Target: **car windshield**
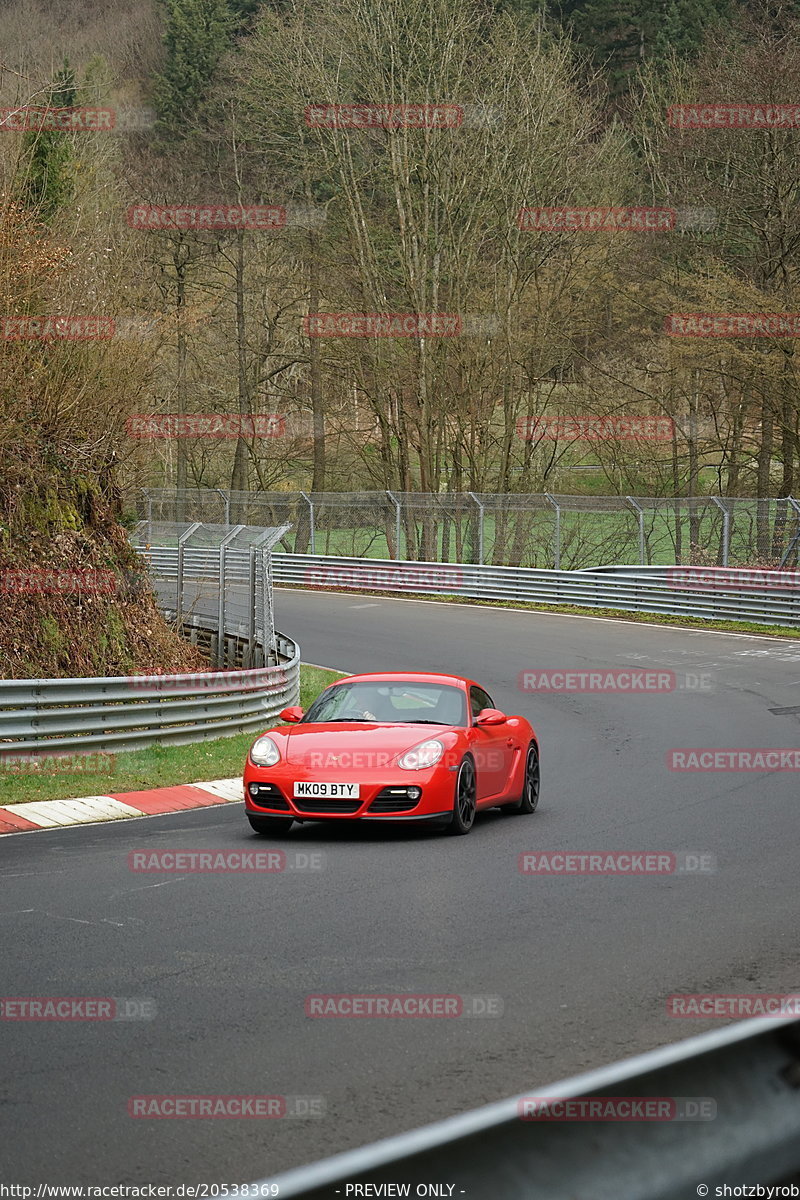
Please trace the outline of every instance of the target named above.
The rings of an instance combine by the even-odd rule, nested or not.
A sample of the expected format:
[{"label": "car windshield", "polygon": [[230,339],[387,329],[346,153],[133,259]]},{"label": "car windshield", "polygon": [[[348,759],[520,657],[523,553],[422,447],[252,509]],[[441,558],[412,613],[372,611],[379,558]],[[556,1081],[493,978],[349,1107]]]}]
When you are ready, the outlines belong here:
[{"label": "car windshield", "polygon": [[455,686],[414,682],[394,681],[390,683],[374,682],[356,682],[334,685],[323,692],[311,706],[304,718],[305,723],[343,721],[348,720],[387,723],[426,723],[464,726],[466,721],[466,701],[464,693]]}]

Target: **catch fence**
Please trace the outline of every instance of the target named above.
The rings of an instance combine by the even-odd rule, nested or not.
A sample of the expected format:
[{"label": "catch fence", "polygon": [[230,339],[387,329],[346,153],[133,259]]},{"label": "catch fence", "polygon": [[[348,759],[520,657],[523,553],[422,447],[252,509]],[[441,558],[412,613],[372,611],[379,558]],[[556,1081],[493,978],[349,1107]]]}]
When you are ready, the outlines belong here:
[{"label": "catch fence", "polygon": [[136,518],[147,523],[147,541],[156,544],[155,526],[163,522],[210,522],[221,526],[286,527],[276,548],[284,552],[364,558],[573,570],[613,563],[648,565],[797,566],[800,546],[800,503],[791,497],[756,499],[707,496],[688,498],[540,494],[432,493],[389,491],[357,492],[233,492],[222,489],[146,489],[135,497]]}]

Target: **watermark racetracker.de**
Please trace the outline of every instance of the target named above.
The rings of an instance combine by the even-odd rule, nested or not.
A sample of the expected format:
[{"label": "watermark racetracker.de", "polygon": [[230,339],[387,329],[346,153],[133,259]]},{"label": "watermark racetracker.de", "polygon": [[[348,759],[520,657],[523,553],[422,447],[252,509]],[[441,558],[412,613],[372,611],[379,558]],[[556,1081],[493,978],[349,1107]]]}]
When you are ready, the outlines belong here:
[{"label": "watermark racetracker.de", "polygon": [[123,998],[82,996],[78,997],[48,996],[10,997],[0,997],[0,1021],[91,1021],[152,1020],[156,1015],[156,1001],[151,998],[131,997]]},{"label": "watermark racetracker.de", "polygon": [[130,206],[126,213],[127,223],[132,229],[155,232],[162,232],[166,230],[246,230],[269,231],[284,229],[288,222],[287,208],[281,205],[256,205],[205,203],[194,204],[148,205],[143,204]]},{"label": "watermark racetracker.de", "polygon": [[525,1096],[518,1101],[518,1116],[520,1120],[531,1121],[581,1122],[604,1121],[616,1122],[709,1121],[716,1118],[718,1106],[712,1097],[606,1096],[589,1096],[573,1097]]},{"label": "watermark racetracker.de", "polygon": [[46,106],[20,106],[11,108],[0,108],[0,131],[19,133],[44,132],[78,133],[109,132],[115,128],[117,121],[116,111],[110,108],[68,107],[55,108]]},{"label": "watermark racetracker.de", "polygon": [[72,134],[81,133],[102,133],[125,134],[148,131],[155,127],[158,116],[154,108],[147,106],[122,105],[116,108],[25,106],[0,109],[0,132],[25,133],[39,132]]},{"label": "watermark racetracker.de", "polygon": [[[304,757],[304,765],[313,770],[359,770],[363,771],[382,770],[395,766],[402,752],[358,750],[350,751],[341,749],[334,752],[310,751]],[[507,759],[503,751],[486,748],[480,750],[480,763],[484,770],[500,770],[506,765]],[[440,770],[446,768],[456,771],[463,761],[463,750],[445,750],[437,760],[436,766]],[[402,756],[409,760],[413,752],[407,750]]]},{"label": "watermark racetracker.de", "polygon": [[0,570],[0,594],[13,595],[70,595],[91,594],[116,595],[120,589],[120,582],[115,572],[107,569],[75,568],[20,567]]},{"label": "watermark racetracker.de", "polygon": [[105,752],[95,752],[87,751],[70,753],[56,752],[44,752],[36,754],[17,753],[3,749],[0,753],[0,774],[23,775],[85,774],[92,773],[106,775],[116,772],[117,755]]},{"label": "watermark racetracker.de", "polygon": [[518,419],[516,426],[517,435],[525,440],[606,442],[613,441],[636,441],[671,442],[675,433],[675,423],[671,418],[657,417],[559,417],[549,418],[529,416]]},{"label": "watermark racetracker.de", "polygon": [[503,325],[498,313],[426,313],[406,312],[384,313],[352,312],[318,312],[306,314],[302,319],[302,333],[311,338],[339,337],[390,338],[461,337],[492,337],[498,335]]},{"label": "watermark racetracker.de", "polygon": [[244,415],[233,413],[208,413],[204,414],[172,414],[154,415],[136,414],[129,417],[126,422],[126,431],[129,437],[147,439],[212,438],[250,438],[283,437],[286,432],[286,421],[284,415],[276,414]]},{"label": "watermark racetracker.de", "polygon": [[604,876],[608,875],[627,876],[701,875],[715,874],[717,870],[717,860],[715,854],[705,851],[553,851],[541,850],[520,853],[518,857],[518,869],[521,874],[541,876]]},{"label": "watermark racetracker.de", "polygon": [[523,231],[570,232],[624,231],[629,232],[667,232],[676,229],[677,213],[674,208],[632,207],[559,207],[533,208],[524,207],[519,210],[517,217],[518,228]]},{"label": "watermark racetracker.de", "polygon": [[755,748],[684,747],[670,749],[666,755],[666,766],[672,771],[707,772],[754,772],[777,771],[800,771],[800,749],[759,747]]},{"label": "watermark racetracker.de", "polygon": [[391,994],[317,994],[306,996],[305,1013],[309,1018],[358,1019],[433,1019],[498,1018],[503,1016],[504,1004],[502,997],[493,995],[428,994],[395,993]]},{"label": "watermark racetracker.de", "polygon": [[800,337],[800,313],[725,313],[695,312],[697,313],[669,314],[664,320],[664,332],[671,337],[704,338],[753,338]]},{"label": "watermark racetracker.de", "polygon": [[343,130],[367,131],[376,130],[398,131],[423,129],[438,130],[497,128],[505,118],[505,110],[498,105],[480,100],[460,103],[443,102],[437,103],[386,103],[382,102],[340,103],[320,103],[307,105],[304,111],[304,119],[308,128],[332,131]]},{"label": "watermark racetracker.de", "polygon": [[397,563],[366,567],[316,566],[307,568],[303,575],[303,586],[307,588],[330,589],[349,589],[365,591],[388,591],[435,594],[446,594],[459,588],[462,582],[462,573],[458,567],[424,566]]},{"label": "watermark racetracker.de", "polygon": [[517,227],[524,232],[542,232],[546,233],[577,232],[590,233],[603,232],[664,233],[694,230],[705,232],[713,230],[717,223],[717,210],[707,207],[690,205],[676,208],[635,206],[621,207],[596,206],[582,207],[522,207],[517,214]]},{"label": "watermark racetracker.de", "polygon": [[215,670],[184,674],[164,674],[130,677],[127,681],[131,691],[138,693],[170,695],[184,695],[188,693],[218,693],[264,691],[269,692],[281,691],[288,685],[289,677],[285,668],[276,666],[238,670]]},{"label": "watermark racetracker.de", "polygon": [[800,127],[800,106],[795,104],[751,104],[719,103],[713,104],[696,103],[685,105],[671,105],[667,110],[667,122],[672,128],[709,130],[714,129],[775,129]]},{"label": "watermark racetracker.de", "polygon": [[518,676],[518,689],[523,692],[549,694],[574,693],[604,693],[631,696],[682,692],[707,693],[714,690],[714,679],[710,672],[677,672],[660,668],[600,667],[581,669],[570,667],[534,667],[523,669]]},{"label": "watermark racetracker.de", "polygon": [[114,337],[116,325],[112,317],[95,314],[85,315],[59,314],[32,316],[14,316],[8,315],[0,317],[0,339],[7,341],[78,341],[109,340]]},{"label": "watermark racetracker.de", "polygon": [[307,105],[304,111],[305,124],[310,128],[338,130],[351,129],[450,129],[460,127],[464,121],[464,108],[457,104],[359,103],[322,103]]},{"label": "watermark racetracker.de", "polygon": [[302,331],[309,337],[451,337],[460,335],[465,330],[461,314],[435,312],[431,313],[403,312],[390,313],[344,312],[318,312],[305,315],[302,319]]},{"label": "watermark racetracker.de", "polygon": [[245,873],[274,874],[293,873],[302,871],[317,872],[325,870],[326,856],[322,851],[290,850],[277,849],[249,850],[219,848],[210,850],[164,849],[135,850],[130,852],[127,859],[129,871],[141,873]]},{"label": "watermark racetracker.de", "polygon": [[688,993],[670,995],[665,1003],[669,1017],[699,1019],[730,1019],[739,1020],[761,1017],[800,1017],[800,993],[791,994],[759,993],[747,994]]},{"label": "watermark racetracker.de", "polygon": [[191,1095],[133,1095],[128,1102],[128,1115],[135,1119],[256,1119],[312,1118],[325,1116],[326,1104],[324,1097],[317,1095]]},{"label": "watermark racetracker.de", "polygon": [[749,591],[755,589],[774,591],[800,592],[800,571],[792,570],[785,571],[751,568],[734,568],[672,567],[665,572],[665,580],[673,590],[700,591]]},{"label": "watermark racetracker.de", "polygon": [[146,569],[124,569],[117,571],[101,568],[55,568],[37,567],[8,568],[0,571],[0,594],[20,596],[25,595],[95,595],[116,596],[125,599],[139,598],[153,590]]}]

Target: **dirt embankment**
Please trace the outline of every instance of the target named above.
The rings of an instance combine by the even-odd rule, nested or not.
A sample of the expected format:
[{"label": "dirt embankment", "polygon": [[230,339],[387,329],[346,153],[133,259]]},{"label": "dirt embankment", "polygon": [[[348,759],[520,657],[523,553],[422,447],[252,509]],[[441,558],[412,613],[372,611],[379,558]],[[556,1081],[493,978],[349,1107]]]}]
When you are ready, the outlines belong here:
[{"label": "dirt embankment", "polygon": [[46,528],[13,535],[0,527],[0,679],[109,676],[160,673],[179,673],[210,669],[206,658],[171,629],[158,611],[143,568],[117,518],[116,507],[95,491],[84,498],[84,519],[71,522],[47,521]]}]

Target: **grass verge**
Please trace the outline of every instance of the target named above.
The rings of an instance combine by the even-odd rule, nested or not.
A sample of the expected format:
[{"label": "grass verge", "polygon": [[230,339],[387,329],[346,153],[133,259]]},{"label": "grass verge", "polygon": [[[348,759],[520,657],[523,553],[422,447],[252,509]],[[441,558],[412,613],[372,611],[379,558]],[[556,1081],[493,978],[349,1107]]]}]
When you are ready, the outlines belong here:
[{"label": "grass verge", "polygon": [[[155,746],[147,749],[121,752],[107,757],[105,769],[44,773],[40,767],[29,773],[4,772],[0,761],[0,805],[113,794],[239,776],[242,772],[247,751],[257,735],[257,731],[181,746]],[[321,690],[340,676],[338,672],[301,664],[300,673],[300,703],[306,709]],[[86,762],[91,764],[95,758],[93,754]]]}]

